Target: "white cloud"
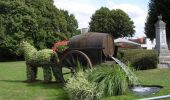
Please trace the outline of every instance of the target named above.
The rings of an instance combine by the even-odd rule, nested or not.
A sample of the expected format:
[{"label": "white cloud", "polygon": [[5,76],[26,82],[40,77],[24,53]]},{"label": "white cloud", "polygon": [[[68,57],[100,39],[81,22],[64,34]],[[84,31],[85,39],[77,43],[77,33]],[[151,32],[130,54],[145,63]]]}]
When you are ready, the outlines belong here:
[{"label": "white cloud", "polygon": [[86,2],[79,0],[54,0],[54,4],[59,8],[67,10],[71,13],[74,14],[79,23],[79,28],[81,28],[88,27],[88,23],[90,20],[91,15],[96,11],[97,7],[96,7],[93,5],[87,2]]},{"label": "white cloud", "polygon": [[144,25],[147,13],[147,11],[144,11],[146,10],[139,7],[140,6],[124,3],[126,4],[115,4],[114,1],[110,1],[110,0],[105,2],[105,4],[100,4],[99,6],[99,2],[98,0],[98,4],[96,4],[89,1],[91,0],[54,0],[54,4],[58,7],[57,8],[68,10],[70,13],[74,14],[79,23],[79,28],[83,28],[88,27],[88,24],[90,20],[90,18],[94,12],[102,6],[105,6],[109,8],[110,9],[121,9],[126,12],[129,16],[134,22],[136,32],[135,37],[138,37],[145,36],[144,33]]}]

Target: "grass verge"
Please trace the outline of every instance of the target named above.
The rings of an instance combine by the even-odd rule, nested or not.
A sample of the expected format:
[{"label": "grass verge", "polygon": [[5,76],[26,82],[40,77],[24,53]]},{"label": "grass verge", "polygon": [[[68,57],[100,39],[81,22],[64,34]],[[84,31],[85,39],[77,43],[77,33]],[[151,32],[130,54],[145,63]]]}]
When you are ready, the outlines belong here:
[{"label": "grass verge", "polygon": [[[30,84],[21,82],[24,81],[26,78],[26,74],[25,70],[26,66],[25,67],[25,62],[21,61],[22,62],[0,62],[0,100],[68,100],[68,98],[67,94],[64,90],[62,86],[59,84],[44,84],[40,82],[32,83]],[[119,96],[115,96],[103,98],[103,100],[132,100],[136,99],[149,97],[156,96],[166,95],[170,94],[170,69],[151,69],[153,70],[137,71],[136,73],[142,85],[160,85],[164,87],[160,92],[152,95],[144,96],[137,96],[129,92],[127,94]],[[43,79],[42,70],[43,69],[39,68],[38,79]]]}]

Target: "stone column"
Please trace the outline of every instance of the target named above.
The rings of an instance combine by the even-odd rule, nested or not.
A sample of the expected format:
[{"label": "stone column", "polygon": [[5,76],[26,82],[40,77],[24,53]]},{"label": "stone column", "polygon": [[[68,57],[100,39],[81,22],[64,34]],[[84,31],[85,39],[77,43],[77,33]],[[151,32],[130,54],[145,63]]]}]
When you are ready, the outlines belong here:
[{"label": "stone column", "polygon": [[156,44],[155,48],[159,53],[159,63],[169,60],[170,62],[170,52],[168,48],[166,34],[166,23],[162,21],[162,16],[160,16],[162,15],[158,16],[158,20],[155,24],[155,30],[156,28],[155,32],[156,30]]}]

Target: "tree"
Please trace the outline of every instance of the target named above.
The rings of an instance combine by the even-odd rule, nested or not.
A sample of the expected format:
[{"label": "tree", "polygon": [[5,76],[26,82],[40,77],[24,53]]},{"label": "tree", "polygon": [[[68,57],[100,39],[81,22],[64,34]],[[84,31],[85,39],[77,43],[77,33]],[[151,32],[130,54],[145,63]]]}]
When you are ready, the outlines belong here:
[{"label": "tree", "polygon": [[43,3],[42,0],[25,0],[25,4],[28,6],[33,8],[35,13],[36,13],[36,20],[38,24],[38,28],[36,33],[32,35],[34,35],[34,44],[36,48],[41,49],[48,47],[48,48],[52,46],[52,44],[56,41],[61,39],[57,37],[56,37],[55,33],[58,32],[63,32],[63,33],[67,32],[67,23],[63,13],[53,5],[53,1],[51,0],[43,0]]},{"label": "tree", "polygon": [[90,27],[90,31],[97,32],[104,32],[102,33],[107,32],[109,31],[109,26],[108,28],[109,24],[109,19],[108,21],[110,14],[109,16],[110,10],[109,9],[105,7],[102,7],[98,10],[92,15],[90,23],[89,22]]},{"label": "tree", "polygon": [[69,12],[65,10],[61,10],[62,14],[63,13],[67,23],[67,31],[71,33],[75,33],[76,32],[78,27],[78,23],[77,20],[76,20],[74,15],[73,14],[69,14]]},{"label": "tree", "polygon": [[62,10],[57,9],[53,4],[53,0],[5,0],[1,0],[0,3],[0,41],[2,41],[0,44],[0,51],[5,49],[9,51],[14,54],[18,53],[17,49],[19,45],[20,41],[25,40],[33,44],[38,49],[48,48],[52,47],[53,43],[56,41],[61,40],[61,38],[57,37],[56,33],[64,34],[65,33],[73,32],[77,29],[78,25],[74,15],[71,14],[65,15]]},{"label": "tree", "polygon": [[119,9],[111,10],[109,10],[109,9],[105,7],[102,7],[94,13],[91,18],[91,20],[89,24],[90,28],[90,31],[97,32],[109,33],[110,34],[115,38],[128,36],[132,36],[134,33],[135,32],[133,22],[125,12]]},{"label": "tree", "polygon": [[149,5],[148,15],[146,20],[145,27],[145,32],[146,36],[152,40],[155,38],[155,29],[154,24],[157,22],[158,18],[157,16],[162,15],[163,19],[163,20],[166,24],[166,27],[167,39],[170,46],[170,30],[169,32],[170,28],[170,5],[169,7],[170,3],[170,0],[150,0]]},{"label": "tree", "polygon": [[[30,39],[35,32],[36,32],[37,28],[37,24],[35,18],[36,18],[36,14],[34,13],[32,8],[30,8],[27,6],[22,3],[24,2],[14,1],[7,2],[5,1],[0,1],[0,34],[0,38],[1,38],[3,42],[1,43],[0,48],[4,48],[9,51],[12,52],[17,53],[17,49],[19,42],[20,41],[24,38],[29,41],[32,42],[32,39]],[[31,33],[33,34],[30,34]]]}]

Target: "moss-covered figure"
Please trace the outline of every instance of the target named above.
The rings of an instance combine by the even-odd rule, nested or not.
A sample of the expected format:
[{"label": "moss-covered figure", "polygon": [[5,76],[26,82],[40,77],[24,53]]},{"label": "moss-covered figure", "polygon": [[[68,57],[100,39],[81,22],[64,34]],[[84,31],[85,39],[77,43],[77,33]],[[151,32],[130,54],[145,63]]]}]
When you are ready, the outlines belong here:
[{"label": "moss-covered figure", "polygon": [[52,52],[54,51],[50,49],[45,49],[37,51],[33,46],[26,42],[22,42],[21,44],[21,48],[24,53],[24,55],[26,62],[26,68],[27,78],[26,82],[32,82],[36,81],[37,75],[37,69],[38,67],[42,67],[43,69],[44,78],[44,82],[47,83],[51,82],[52,78],[52,72],[56,79],[56,81],[62,81],[61,76],[60,78],[61,72],[61,68],[58,68],[61,66],[56,66],[58,62],[58,58],[56,53]]}]

